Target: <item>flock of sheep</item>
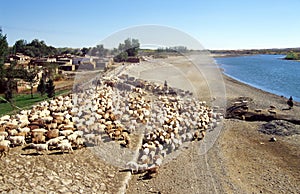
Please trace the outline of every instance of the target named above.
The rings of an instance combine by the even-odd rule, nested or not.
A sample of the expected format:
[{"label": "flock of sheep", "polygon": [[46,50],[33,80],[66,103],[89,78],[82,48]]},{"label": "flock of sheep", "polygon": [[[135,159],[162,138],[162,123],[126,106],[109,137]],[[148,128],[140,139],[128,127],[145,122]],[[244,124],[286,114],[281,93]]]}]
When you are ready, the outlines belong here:
[{"label": "flock of sheep", "polygon": [[173,88],[169,86],[134,78],[127,75],[122,75],[113,79],[103,78],[93,82],[86,86],[76,87],[76,91],[71,94],[57,97],[49,101],[44,101],[28,110],[23,110],[15,115],[5,115],[0,118],[0,147],[1,157],[6,155],[10,147],[21,146],[26,146],[30,149],[35,149],[38,153],[42,153],[51,151],[68,152],[72,153],[74,148],[78,149],[87,146],[101,146],[107,141],[116,141],[126,149],[131,149],[133,136],[139,133],[143,133],[142,145],[140,145],[138,159],[127,163],[126,167],[134,173],[155,170],[160,166],[167,155],[179,149],[184,142],[203,139],[206,131],[217,126],[224,115],[209,108],[204,101],[199,101],[193,97],[191,92]]}]

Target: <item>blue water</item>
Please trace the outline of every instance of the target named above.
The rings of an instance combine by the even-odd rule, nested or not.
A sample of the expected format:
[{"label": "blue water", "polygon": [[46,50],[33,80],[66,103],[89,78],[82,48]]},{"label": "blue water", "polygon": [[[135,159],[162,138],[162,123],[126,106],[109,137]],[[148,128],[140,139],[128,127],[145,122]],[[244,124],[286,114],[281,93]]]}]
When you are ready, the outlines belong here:
[{"label": "blue water", "polygon": [[300,102],[300,62],[296,61],[283,60],[284,55],[256,55],[252,56],[242,56],[238,57],[218,58],[215,59],[218,64],[224,69],[224,73],[229,76],[240,81],[255,87],[278,95],[287,97],[292,96],[296,101]]}]

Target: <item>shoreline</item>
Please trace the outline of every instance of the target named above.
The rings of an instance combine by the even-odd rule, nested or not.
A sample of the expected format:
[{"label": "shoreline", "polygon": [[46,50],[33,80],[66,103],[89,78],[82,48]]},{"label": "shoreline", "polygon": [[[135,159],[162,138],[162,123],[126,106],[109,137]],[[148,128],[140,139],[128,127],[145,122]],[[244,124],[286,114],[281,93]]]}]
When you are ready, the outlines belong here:
[{"label": "shoreline", "polygon": [[[226,74],[223,70],[222,72],[222,75],[228,78],[240,83],[241,84],[243,84],[247,86],[258,90],[262,92],[266,92],[264,93],[275,95],[280,98],[285,98],[283,99],[288,100],[289,97],[285,96],[284,94],[280,94],[275,92],[270,91],[267,89],[262,88],[260,87],[247,82],[245,82],[239,79],[229,75],[230,74]],[[297,97],[297,99],[296,101],[294,97],[293,101],[299,103],[300,103],[300,102]]]},{"label": "shoreline", "polygon": [[[249,86],[250,87],[255,88],[262,91],[267,92],[267,93],[276,95],[281,98],[285,98],[286,100],[291,96],[284,93],[279,92],[271,90],[271,89],[264,88],[257,85],[253,84],[250,83],[239,79],[226,73],[224,67],[223,69],[222,64],[217,63],[216,59],[215,62],[217,66],[218,66],[222,74],[223,75],[228,77],[239,82]],[[293,101],[299,103],[300,103],[300,98],[298,97],[293,96]],[[238,56],[232,56],[234,57],[240,57]],[[216,57],[219,58],[224,58],[222,57]],[[242,56],[246,56],[244,55],[239,55]],[[231,56],[227,56],[230,57],[232,57]],[[213,58],[215,59],[214,56]],[[285,59],[280,59],[283,60]]]},{"label": "shoreline", "polygon": [[[286,136],[281,136],[270,134],[265,134],[258,131],[262,126],[269,121],[250,121],[228,118],[230,119],[224,119],[223,126],[213,145],[205,155],[199,155],[198,151],[202,145],[197,144],[193,144],[187,149],[177,158],[160,170],[159,174],[154,178],[145,183],[147,187],[143,186],[139,181],[138,176],[133,176],[127,189],[128,193],[146,193],[148,188],[153,188],[162,192],[162,193],[174,190],[179,193],[186,192],[194,193],[201,191],[207,193],[273,193],[274,189],[282,191],[282,193],[294,193],[299,189],[298,182],[299,173],[297,165],[299,161],[297,157],[299,154],[299,142],[300,135]],[[220,72],[224,83],[226,94],[225,98],[226,102],[226,108],[233,106],[235,102],[240,100],[240,97],[247,101],[247,105],[250,110],[260,109],[266,112],[274,105],[276,114],[299,118],[300,114],[299,103],[295,103],[295,106],[289,110],[285,110],[288,106],[285,99],[277,95],[251,86],[234,79]],[[181,61],[180,58],[170,58],[163,61],[184,69],[191,67],[189,61]],[[269,141],[272,136],[276,136],[277,142],[271,142]],[[205,141],[208,141],[211,134],[207,134]],[[201,93],[201,98],[205,97],[206,93]],[[276,184],[270,183],[271,178]],[[197,176],[193,176],[193,169]],[[174,177],[172,180],[165,177]],[[181,165],[185,163],[190,165]],[[194,177],[187,179],[185,177]]]}]

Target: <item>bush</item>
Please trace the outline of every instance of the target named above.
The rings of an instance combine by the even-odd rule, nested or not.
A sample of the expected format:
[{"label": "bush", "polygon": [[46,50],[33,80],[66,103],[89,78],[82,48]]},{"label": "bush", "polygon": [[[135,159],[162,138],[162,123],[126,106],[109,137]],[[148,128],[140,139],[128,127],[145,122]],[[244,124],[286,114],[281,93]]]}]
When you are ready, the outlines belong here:
[{"label": "bush", "polygon": [[46,92],[48,97],[50,98],[54,97],[55,93],[55,87],[53,82],[54,81],[50,79],[47,81],[46,88]]},{"label": "bush", "polygon": [[46,90],[46,85],[43,79],[40,79],[39,86],[38,84],[37,90],[41,95],[42,96],[45,94]]}]

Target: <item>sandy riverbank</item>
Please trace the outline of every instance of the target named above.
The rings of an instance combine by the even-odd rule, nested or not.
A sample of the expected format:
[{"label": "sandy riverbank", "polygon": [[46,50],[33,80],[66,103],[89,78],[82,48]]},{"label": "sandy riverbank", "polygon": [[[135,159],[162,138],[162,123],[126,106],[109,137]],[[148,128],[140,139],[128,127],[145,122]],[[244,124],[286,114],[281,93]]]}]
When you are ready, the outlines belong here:
[{"label": "sandy riverbank", "polygon": [[[297,193],[300,189],[300,161],[299,157],[300,135],[286,136],[276,136],[277,142],[269,142],[270,136],[257,131],[267,122],[249,122],[232,119],[225,119],[222,128],[218,131],[209,132],[203,141],[191,143],[180,151],[180,155],[161,167],[156,177],[149,180],[141,180],[139,174],[131,176],[126,193],[253,193]],[[13,148],[8,156],[2,159],[0,166],[1,176],[0,192],[11,192],[15,193],[42,192],[54,191],[63,193],[67,192],[82,193],[115,193],[123,186],[124,172],[119,172],[119,168],[105,162],[93,152],[92,148],[85,148],[81,150],[76,150],[74,154],[54,155],[36,155],[27,150],[22,150],[18,148]],[[242,96],[247,98],[249,109],[268,109],[271,105],[276,106],[276,110],[285,114],[300,117],[300,108],[298,103],[292,110],[282,111],[287,106],[284,98],[246,85],[221,74],[218,80],[211,79],[212,83],[219,83],[222,87],[215,88],[222,91],[212,96],[210,88],[203,75],[198,76],[191,62],[185,59],[173,57],[168,59],[162,59],[140,66],[136,65],[131,68],[124,67],[119,71],[142,78],[163,82],[166,78],[170,85],[192,90],[196,95],[210,103],[216,102],[220,99],[226,102],[225,108]],[[211,100],[216,97],[216,101]],[[208,152],[203,154],[203,150]]]},{"label": "sandy riverbank", "polygon": [[[257,131],[265,122],[249,122],[238,120],[226,119],[222,129],[211,149],[204,155],[199,154],[199,148],[206,148],[207,142],[194,143],[181,153],[181,155],[163,167],[158,175],[155,179],[144,181],[138,181],[139,176],[134,176],[129,185],[128,193],[149,193],[157,191],[164,193],[297,193],[300,188],[298,183],[300,180],[300,157],[299,145],[300,135],[282,137],[277,135],[278,142],[270,142],[268,141],[272,135],[266,135]],[[271,105],[276,106],[278,112],[287,107],[285,98],[260,90],[239,82],[227,76],[223,75],[224,84],[226,89],[226,101],[228,106],[242,96],[248,99],[250,109],[268,109]],[[296,104],[295,108],[284,113],[299,117],[299,104]],[[180,66],[189,67],[188,63],[183,64],[182,61],[172,58],[165,61],[176,65],[176,61],[180,61]],[[202,96],[206,98],[207,92],[202,92]]]}]

